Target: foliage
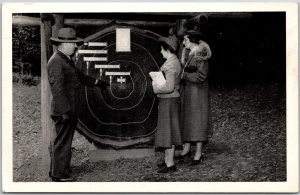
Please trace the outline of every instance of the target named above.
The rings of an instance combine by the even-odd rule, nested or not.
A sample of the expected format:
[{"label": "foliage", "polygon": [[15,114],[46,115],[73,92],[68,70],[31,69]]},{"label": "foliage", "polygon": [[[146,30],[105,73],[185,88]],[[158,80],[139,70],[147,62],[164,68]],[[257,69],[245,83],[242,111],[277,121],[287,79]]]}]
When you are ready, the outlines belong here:
[{"label": "foliage", "polygon": [[16,61],[27,62],[33,64],[32,71],[35,75],[40,75],[40,64],[41,60],[40,55],[41,57],[40,44],[40,27],[32,26],[13,26],[12,36],[13,46],[13,63],[15,64]]},{"label": "foliage", "polygon": [[37,86],[40,82],[40,77],[38,76],[36,76],[29,74],[13,73],[13,82],[15,83],[19,83],[29,86]]}]

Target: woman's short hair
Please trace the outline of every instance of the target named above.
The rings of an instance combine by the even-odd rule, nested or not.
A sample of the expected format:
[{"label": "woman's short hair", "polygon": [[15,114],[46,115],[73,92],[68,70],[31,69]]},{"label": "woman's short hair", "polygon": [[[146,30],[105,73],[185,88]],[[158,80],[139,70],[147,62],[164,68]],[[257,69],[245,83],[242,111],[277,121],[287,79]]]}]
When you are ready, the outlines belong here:
[{"label": "woman's short hair", "polygon": [[167,51],[167,50],[171,51],[169,52],[174,54],[175,52],[175,50],[168,44],[162,41],[159,41],[159,45],[165,50]]}]

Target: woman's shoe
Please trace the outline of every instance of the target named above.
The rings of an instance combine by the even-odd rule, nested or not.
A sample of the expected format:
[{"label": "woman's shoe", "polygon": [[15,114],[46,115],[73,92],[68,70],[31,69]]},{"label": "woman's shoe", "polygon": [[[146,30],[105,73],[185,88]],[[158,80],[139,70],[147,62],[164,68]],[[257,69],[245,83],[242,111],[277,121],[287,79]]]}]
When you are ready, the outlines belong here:
[{"label": "woman's shoe", "polygon": [[164,162],[157,164],[157,167],[161,168],[166,167],[167,167],[166,163]]},{"label": "woman's shoe", "polygon": [[183,159],[187,157],[191,157],[191,151],[190,151],[184,155],[181,155],[181,154],[174,157],[174,159]]},{"label": "woman's shoe", "polygon": [[203,156],[205,155],[202,154],[200,158],[198,159],[200,160],[192,160],[192,163],[191,161],[190,166],[193,166],[198,165],[202,163],[203,163],[203,161],[207,158]]},{"label": "woman's shoe", "polygon": [[173,165],[169,167],[166,166],[162,168],[159,170],[158,169],[158,173],[162,173],[175,172],[177,169],[175,165]]}]

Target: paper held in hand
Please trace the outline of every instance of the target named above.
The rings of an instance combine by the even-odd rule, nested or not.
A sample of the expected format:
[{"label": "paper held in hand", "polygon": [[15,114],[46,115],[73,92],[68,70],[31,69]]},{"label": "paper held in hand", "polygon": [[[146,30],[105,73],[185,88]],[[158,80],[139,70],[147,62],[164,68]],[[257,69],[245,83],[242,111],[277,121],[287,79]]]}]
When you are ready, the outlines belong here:
[{"label": "paper held in hand", "polygon": [[164,85],[166,82],[165,78],[162,72],[160,71],[153,71],[149,73],[149,74],[154,82],[158,85]]}]

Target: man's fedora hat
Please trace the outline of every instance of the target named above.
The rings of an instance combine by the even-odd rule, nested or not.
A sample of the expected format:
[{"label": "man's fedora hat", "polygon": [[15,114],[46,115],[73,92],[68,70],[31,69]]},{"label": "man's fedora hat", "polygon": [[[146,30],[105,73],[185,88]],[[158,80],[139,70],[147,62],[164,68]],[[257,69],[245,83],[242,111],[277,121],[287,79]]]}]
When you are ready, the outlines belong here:
[{"label": "man's fedora hat", "polygon": [[177,39],[175,39],[170,36],[168,37],[159,37],[158,42],[164,42],[168,45],[175,51],[177,50],[178,42],[177,44]]},{"label": "man's fedora hat", "polygon": [[77,37],[76,35],[76,31],[72,28],[61,28],[58,32],[58,37],[51,37],[50,39],[55,42],[64,43],[78,43],[83,42],[83,39]]}]

